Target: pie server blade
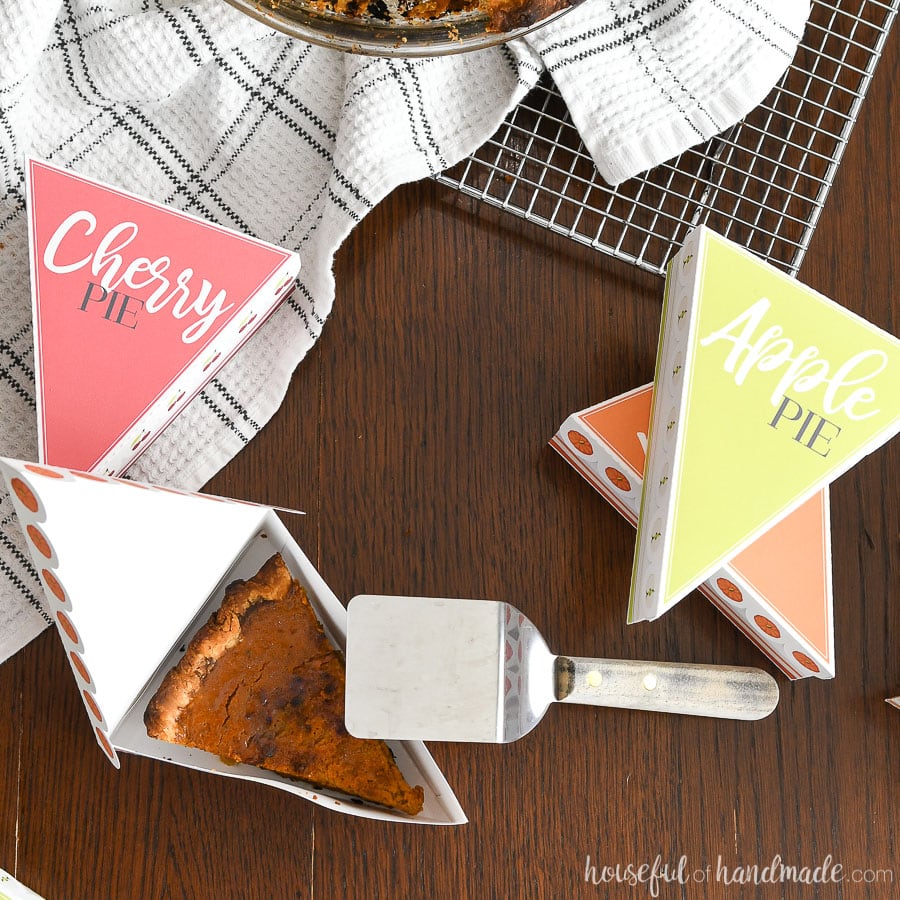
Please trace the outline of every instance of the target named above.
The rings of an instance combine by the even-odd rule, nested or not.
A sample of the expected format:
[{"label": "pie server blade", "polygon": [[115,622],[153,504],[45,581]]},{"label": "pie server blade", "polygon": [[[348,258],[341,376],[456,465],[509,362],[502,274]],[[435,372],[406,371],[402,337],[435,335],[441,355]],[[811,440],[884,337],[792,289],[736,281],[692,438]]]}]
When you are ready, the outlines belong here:
[{"label": "pie server blade", "polygon": [[773,677],[755,668],[554,656],[533,623],[511,604],[494,601],[360,595],[348,603],[345,724],[350,733],[362,738],[500,743],[515,741],[533,729],[553,701],[744,720],[762,719],[775,709],[780,693]]}]

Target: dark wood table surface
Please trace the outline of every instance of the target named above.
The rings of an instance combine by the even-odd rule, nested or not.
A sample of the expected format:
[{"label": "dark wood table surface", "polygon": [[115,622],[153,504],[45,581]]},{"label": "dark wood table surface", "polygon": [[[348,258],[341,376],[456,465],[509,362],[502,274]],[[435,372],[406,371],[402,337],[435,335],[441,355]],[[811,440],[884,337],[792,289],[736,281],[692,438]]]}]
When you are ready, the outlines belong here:
[{"label": "dark wood table surface", "polygon": [[[126,755],[117,772],[98,750],[56,634],[50,629],[0,667],[0,865],[46,898],[650,897],[651,885],[584,881],[604,867],[684,862],[687,884],[660,884],[660,896],[734,896],[716,872],[783,861],[797,867],[843,866],[841,885],[765,885],[744,887],[741,896],[890,896],[900,878],[900,712],[884,702],[900,690],[900,440],[869,456],[832,486],[832,512],[837,678],[790,683],[778,673],[782,701],[771,718],[745,723],[555,705],[535,732],[512,745],[433,744],[429,747],[471,819],[461,827],[397,825],[342,816],[277,790]],[[401,187],[353,231],[336,259],[337,299],[321,339],[298,368],[283,406],[258,437],[207,486],[211,492],[306,509],[306,517],[284,517],[298,542],[342,601],[364,592],[503,599],[527,611],[555,650],[566,653],[775,667],[696,592],[655,623],[624,624],[635,532],[546,443],[569,413],[651,380],[663,286],[660,280],[429,181]],[[894,334],[900,331],[898,41],[889,42],[799,277]],[[879,878],[875,888],[852,883],[853,878]]]}]

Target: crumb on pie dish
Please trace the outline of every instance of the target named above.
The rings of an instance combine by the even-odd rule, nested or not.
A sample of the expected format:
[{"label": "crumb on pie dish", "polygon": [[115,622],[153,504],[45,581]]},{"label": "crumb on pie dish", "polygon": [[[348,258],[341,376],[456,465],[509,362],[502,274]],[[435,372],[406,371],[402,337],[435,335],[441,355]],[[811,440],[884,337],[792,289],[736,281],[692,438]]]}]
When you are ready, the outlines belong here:
[{"label": "crumb on pie dish", "polygon": [[468,13],[477,13],[485,19],[485,31],[493,33],[505,33],[536,24],[554,12],[572,5],[571,0],[399,0],[391,6],[383,0],[308,0],[306,5],[312,8],[350,18],[369,18],[386,22],[400,21],[412,24],[419,22],[438,22],[442,19]]},{"label": "crumb on pie dish", "polygon": [[350,53],[378,56],[430,57],[482,49],[520,37],[579,4],[583,0],[225,0],[229,4],[250,17],[295,38]]}]

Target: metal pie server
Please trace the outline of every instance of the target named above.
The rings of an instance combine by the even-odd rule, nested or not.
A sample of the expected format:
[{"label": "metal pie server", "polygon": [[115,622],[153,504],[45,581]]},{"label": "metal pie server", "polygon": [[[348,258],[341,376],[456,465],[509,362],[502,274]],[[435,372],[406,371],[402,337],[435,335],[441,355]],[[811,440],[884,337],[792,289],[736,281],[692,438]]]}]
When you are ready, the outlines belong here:
[{"label": "metal pie server", "polygon": [[775,709],[779,696],[778,684],[768,673],[752,668],[554,656],[533,623],[511,604],[492,601],[360,595],[349,601],[347,626],[345,723],[350,734],[364,738],[503,743],[514,741],[533,730],[553,701],[744,720],[762,719]]}]

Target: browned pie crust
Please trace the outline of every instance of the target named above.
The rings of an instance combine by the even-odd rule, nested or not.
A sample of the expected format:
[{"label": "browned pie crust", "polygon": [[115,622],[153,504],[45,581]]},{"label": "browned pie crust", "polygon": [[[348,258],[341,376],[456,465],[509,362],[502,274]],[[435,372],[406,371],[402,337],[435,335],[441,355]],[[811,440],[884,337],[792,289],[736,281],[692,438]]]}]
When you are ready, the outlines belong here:
[{"label": "browned pie crust", "polygon": [[342,658],[330,643],[301,586],[293,578],[278,553],[249,581],[238,581],[228,587],[222,605],[192,639],[181,661],[169,671],[146,709],[144,719],[149,736],[215,753],[228,762],[248,763],[305,781],[315,787],[332,789],[412,815],[421,811],[425,797],[422,787],[410,787],[399,770],[389,748],[383,741],[354,738],[344,727],[345,672]]},{"label": "browned pie crust", "polygon": [[[445,17],[449,25],[457,14],[479,12],[486,20],[485,31],[489,33],[505,33],[534,25],[559,10],[573,5],[578,0],[397,0],[396,6],[403,19],[412,24],[423,22],[440,24]],[[386,0],[305,0],[309,7],[349,18],[371,18],[390,21]]]}]

